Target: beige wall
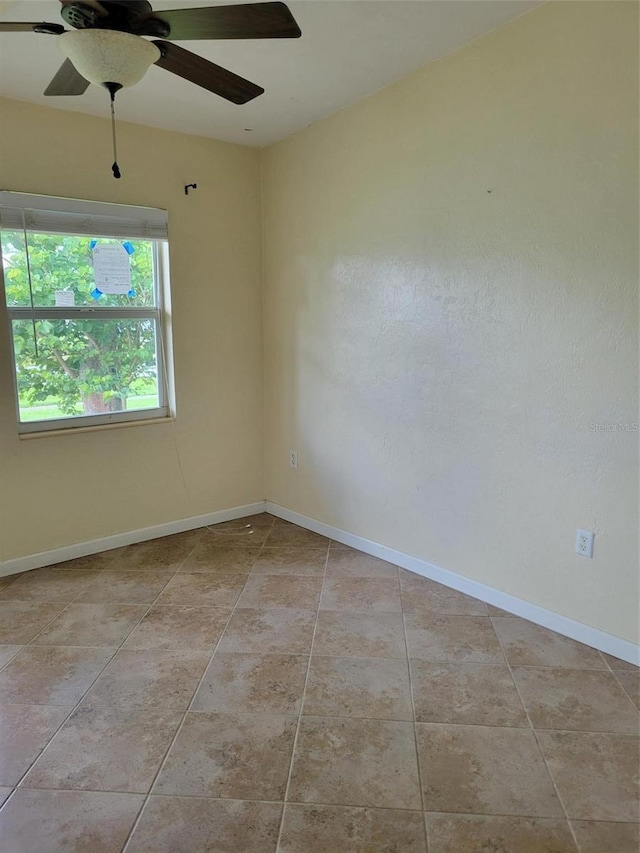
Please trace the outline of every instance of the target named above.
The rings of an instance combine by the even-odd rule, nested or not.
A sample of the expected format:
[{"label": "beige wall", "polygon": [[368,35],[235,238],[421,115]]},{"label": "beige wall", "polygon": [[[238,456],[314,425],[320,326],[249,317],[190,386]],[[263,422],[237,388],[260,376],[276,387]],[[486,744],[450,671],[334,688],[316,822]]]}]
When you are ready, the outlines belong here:
[{"label": "beige wall", "polygon": [[[283,506],[429,561],[630,641],[638,640],[638,433],[591,431],[591,423],[638,422],[638,4],[553,2],[265,152],[263,163],[265,234],[266,455],[268,497]],[[597,531],[594,560],[573,554],[577,527]],[[300,451],[298,471],[288,468],[288,449]]]},{"label": "beige wall", "polygon": [[[262,430],[263,408],[259,153],[253,149],[123,123],[119,124],[119,159],[124,178],[118,182],[111,176],[111,140],[109,121],[0,99],[0,187],[6,189],[168,208],[170,241],[175,364],[178,417],[174,425],[160,424],[22,441],[17,438],[5,318],[0,316],[0,561],[264,499]],[[199,189],[185,198],[183,184],[196,181]]]}]

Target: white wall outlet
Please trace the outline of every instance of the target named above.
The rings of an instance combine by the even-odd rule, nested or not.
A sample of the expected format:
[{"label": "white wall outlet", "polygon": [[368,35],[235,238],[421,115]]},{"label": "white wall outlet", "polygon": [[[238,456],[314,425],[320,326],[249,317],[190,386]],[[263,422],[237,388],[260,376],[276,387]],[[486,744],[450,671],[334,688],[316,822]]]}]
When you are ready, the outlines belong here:
[{"label": "white wall outlet", "polygon": [[298,465],[298,452],[295,450],[290,450],[290,454],[289,463],[291,468],[297,469]]},{"label": "white wall outlet", "polygon": [[594,540],[595,532],[578,529],[576,535],[576,543],[575,550],[578,555],[590,558],[594,557],[593,556]]}]

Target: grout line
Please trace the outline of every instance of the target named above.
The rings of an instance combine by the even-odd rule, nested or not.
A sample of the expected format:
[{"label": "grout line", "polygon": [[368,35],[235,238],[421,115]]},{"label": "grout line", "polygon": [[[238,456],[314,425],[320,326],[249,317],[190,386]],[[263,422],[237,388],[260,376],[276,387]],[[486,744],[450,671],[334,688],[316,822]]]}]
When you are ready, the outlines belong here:
[{"label": "grout line", "polygon": [[[124,853],[140,821],[145,808],[151,796],[155,785],[166,764],[170,753],[177,739],[192,708],[195,699],[224,636],[228,626],[238,606],[238,602],[248,579],[249,575],[245,576],[245,583],[242,588],[216,643],[202,674],[195,687],[190,700],[164,755],[152,780],[136,818],[121,849]],[[258,551],[256,561],[259,555]]]},{"label": "grout line", "polygon": [[605,666],[608,670],[612,671],[612,668],[602,652],[603,651],[597,650],[599,655],[602,659]]},{"label": "grout line", "polygon": [[17,651],[0,666],[0,672],[2,672],[15,658],[24,648],[26,648],[27,644],[11,643],[5,644],[0,644],[0,648],[4,645],[17,647]]},{"label": "grout line", "polygon": [[[286,805],[306,808],[312,808],[320,806],[338,809],[358,809],[370,811],[387,811],[418,815],[450,815],[455,818],[462,817],[510,818],[516,820],[532,820],[556,822],[562,822],[562,817],[551,817],[534,814],[514,814],[510,812],[466,812],[448,811],[443,809],[425,812],[420,809],[412,809],[399,806],[369,806],[358,803],[339,804],[334,802],[290,800]],[[196,800],[206,802],[241,802],[285,805],[282,800],[271,800],[263,798],[211,797],[200,795],[166,794],[152,794],[153,798],[168,799]],[[146,797],[143,791],[114,791],[102,789],[85,788],[65,789],[40,786],[27,789],[31,791],[54,791],[62,793],[84,793],[107,794],[126,796]],[[636,826],[636,821],[620,821],[588,820],[589,823],[614,823],[624,826]]]},{"label": "grout line", "polygon": [[428,820],[428,814],[424,809],[422,813],[423,817],[423,823],[425,835],[426,845],[426,853],[429,853],[430,849],[429,835]]},{"label": "grout line", "polygon": [[551,772],[548,762],[541,745],[535,728],[533,724],[526,704],[522,696],[516,680],[513,674],[513,670],[499,636],[492,621],[492,626],[503,654],[517,694],[521,703],[535,741],[537,747],[556,795],[569,828],[570,833],[577,852],[580,853],[580,846],[570,821],[565,804],[559,790],[554,777]]},{"label": "grout line", "polygon": [[618,673],[622,674],[630,671],[626,670],[612,670],[611,674],[612,674],[617,684],[631,703],[636,714],[640,713],[640,710],[634,699],[629,691],[620,680],[617,676],[617,672]]},{"label": "grout line", "polygon": [[276,843],[275,852],[276,853],[280,847],[284,825],[288,798],[291,785],[291,781],[300,729],[306,700],[306,693],[310,672],[313,654],[313,649],[320,611],[320,605],[323,593],[327,567],[329,558],[330,542],[326,549],[325,564],[314,624],[309,651],[308,663],[304,681],[297,723],[292,748],[287,779],[283,801],[283,806],[278,835]]},{"label": "grout line", "polygon": [[[410,718],[378,717],[329,713],[315,714],[301,714],[306,720],[321,719],[330,719],[374,722],[411,723],[415,722]],[[492,728],[529,731],[529,725],[495,725],[484,723],[462,723],[445,720],[416,721],[415,725],[429,727]],[[638,738],[636,734],[629,732],[590,729],[542,728],[538,727],[536,731],[564,734],[591,734]],[[1,702],[2,707],[36,707],[69,708],[76,710],[84,700],[86,693],[77,705],[73,705],[69,702],[58,703],[50,702]],[[90,707],[97,709],[108,709],[143,712],[153,706],[149,704],[112,704],[101,702],[98,704],[92,703]],[[146,649],[144,650],[131,650],[137,652],[159,652],[170,654],[176,652],[184,654],[206,654],[206,650]],[[265,711],[238,711],[258,716],[278,716],[299,718],[300,714]],[[189,708],[189,714],[229,714],[232,712],[222,712]],[[161,710],[187,713],[182,708],[167,708]],[[308,657],[307,655],[282,653],[285,657]],[[209,669],[213,656],[212,654],[204,669]],[[217,651],[218,655],[237,654],[245,653],[227,653]],[[112,656],[103,669],[112,661]],[[386,659],[367,659],[365,660],[384,660]],[[102,674],[102,669],[96,679]],[[313,654],[313,658],[320,657]],[[270,655],[281,653],[268,653]],[[117,651],[129,651],[120,649]]]},{"label": "grout line", "polygon": [[[419,790],[423,813],[424,815],[426,805],[425,800],[421,765],[418,744],[418,734],[416,724],[416,715],[415,700],[413,686],[413,680],[410,662],[409,648],[405,618],[405,612],[403,607],[402,615],[403,633],[405,645],[406,657],[406,664],[408,672],[411,704],[413,718],[412,723],[418,778]],[[423,822],[427,852],[429,848],[426,822],[426,817],[424,817]],[[398,581],[400,584],[400,577],[398,572]]]},{"label": "grout line", "polygon": [[[371,806],[354,803],[339,804],[334,802],[289,800],[286,805],[307,808],[320,806],[338,809],[358,809],[370,811],[388,811],[419,815],[450,815],[455,818],[461,817],[482,818],[506,818],[516,820],[533,820],[551,822],[563,822],[562,816],[541,816],[537,814],[514,814],[510,812],[466,812],[448,811],[444,809],[427,811],[396,806],[385,806],[381,805]],[[203,795],[165,794],[152,794],[151,797],[158,799],[171,799],[194,800],[206,802],[241,802],[285,805],[284,801],[245,797],[241,799],[237,797],[208,797]],[[143,791],[113,791],[104,789],[82,788],[56,788],[41,786],[21,790],[38,791],[53,791],[63,793],[89,793],[127,796],[146,797]],[[637,827],[637,821],[629,821],[574,818],[574,822],[583,821],[589,823],[615,824],[623,827],[628,826]]]}]

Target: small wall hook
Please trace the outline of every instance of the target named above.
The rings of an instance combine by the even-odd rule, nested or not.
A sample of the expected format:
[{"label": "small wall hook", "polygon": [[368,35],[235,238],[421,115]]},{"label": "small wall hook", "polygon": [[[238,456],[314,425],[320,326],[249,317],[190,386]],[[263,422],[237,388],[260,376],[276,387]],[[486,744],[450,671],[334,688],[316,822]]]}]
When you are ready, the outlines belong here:
[{"label": "small wall hook", "polygon": [[184,186],[185,195],[189,195],[189,189],[191,188],[195,190],[196,188],[197,190],[197,184],[195,183],[191,183]]}]

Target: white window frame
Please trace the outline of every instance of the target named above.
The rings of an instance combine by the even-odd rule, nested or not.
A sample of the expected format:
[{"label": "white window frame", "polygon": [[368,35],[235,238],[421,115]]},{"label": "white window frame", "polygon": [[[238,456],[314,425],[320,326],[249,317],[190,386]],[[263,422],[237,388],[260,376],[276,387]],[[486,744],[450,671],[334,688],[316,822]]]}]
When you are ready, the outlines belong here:
[{"label": "white window frame", "polygon": [[[8,319],[13,383],[18,430],[21,435],[42,432],[60,431],[171,418],[173,394],[169,384],[172,375],[170,330],[168,320],[168,239],[166,210],[155,209],[0,191],[0,229],[22,230],[24,221],[27,233],[57,233],[98,238],[142,239],[153,243],[154,306],[108,307],[78,306],[59,307],[7,306],[2,265],[0,264],[0,298]],[[123,319],[153,320],[155,328],[156,360],[159,405],[155,408],[88,415],[81,415],[26,422],[20,421],[20,408],[13,331],[13,322],[17,320],[31,321],[54,319]]]}]

